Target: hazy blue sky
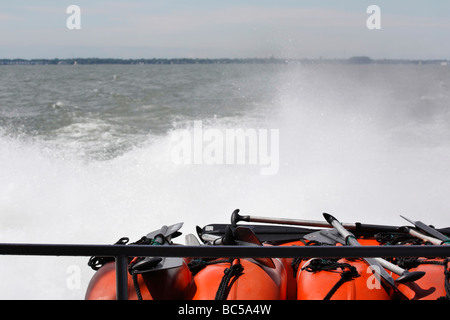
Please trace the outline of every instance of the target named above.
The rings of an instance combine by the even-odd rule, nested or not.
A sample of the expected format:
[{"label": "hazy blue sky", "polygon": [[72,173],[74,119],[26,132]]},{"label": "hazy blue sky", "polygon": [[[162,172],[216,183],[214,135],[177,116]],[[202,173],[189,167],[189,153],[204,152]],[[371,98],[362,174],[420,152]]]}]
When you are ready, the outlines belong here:
[{"label": "hazy blue sky", "polygon": [[[313,1],[291,0],[130,0],[104,1],[70,0],[17,0],[0,3],[0,58],[40,58],[113,57],[124,58],[181,57],[215,58],[222,57],[267,57],[346,58],[357,55],[366,55],[375,58],[450,59],[450,0],[425,1],[421,0],[402,1],[388,0],[317,0]],[[70,30],[66,27],[67,7],[74,4],[81,8],[81,30]],[[365,25],[370,15],[365,11],[372,3],[381,7],[381,30],[369,30]]]}]

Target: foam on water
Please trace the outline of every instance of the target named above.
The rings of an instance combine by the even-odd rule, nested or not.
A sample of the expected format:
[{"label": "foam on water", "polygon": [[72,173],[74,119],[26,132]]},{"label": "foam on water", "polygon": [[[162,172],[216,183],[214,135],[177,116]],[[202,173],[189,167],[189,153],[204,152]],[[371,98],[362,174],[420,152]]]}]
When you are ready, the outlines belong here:
[{"label": "foam on water", "polygon": [[[319,67],[289,74],[280,87],[280,124],[283,134],[284,153],[280,158],[289,160],[289,174],[291,179],[284,182],[296,181],[301,184],[301,194],[306,197],[308,209],[304,212],[308,216],[327,210],[333,212],[347,221],[370,220],[377,223],[402,223],[397,216],[402,212],[417,217],[425,217],[437,223],[449,224],[445,213],[449,208],[444,196],[450,183],[450,173],[446,164],[450,157],[449,128],[442,124],[449,120],[446,104],[448,97],[436,104],[415,106],[421,91],[432,92],[440,97],[445,91],[428,82],[414,92],[408,85],[415,87],[414,81],[408,80],[410,70],[393,70],[386,67],[360,68],[361,75],[349,77],[346,70],[336,67],[325,73]],[[414,70],[419,74],[427,74],[428,70]],[[444,69],[444,77],[449,78]]]}]

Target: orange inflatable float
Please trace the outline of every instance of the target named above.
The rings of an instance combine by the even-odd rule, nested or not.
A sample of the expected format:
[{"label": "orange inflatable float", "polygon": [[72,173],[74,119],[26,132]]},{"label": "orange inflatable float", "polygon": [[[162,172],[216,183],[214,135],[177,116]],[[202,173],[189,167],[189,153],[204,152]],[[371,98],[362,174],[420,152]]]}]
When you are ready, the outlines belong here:
[{"label": "orange inflatable float", "polygon": [[[287,282],[286,271],[282,262],[277,259],[265,258],[245,259],[223,258],[222,259],[206,260],[198,259],[193,261],[189,264],[190,268],[193,273],[193,281],[190,292],[193,300],[286,300],[287,288]],[[246,227],[231,228],[231,226],[226,225],[218,228],[218,229],[213,226],[208,226],[209,235],[205,234],[202,229],[198,228],[197,231],[199,238],[209,245],[240,245],[261,246],[263,245],[251,229]],[[224,236],[211,235],[213,230],[217,231]]]},{"label": "orange inflatable float", "polygon": [[251,259],[220,259],[206,262],[207,265],[195,274],[191,290],[192,300],[286,300],[286,272],[282,264],[278,260],[274,259],[274,267],[266,266],[258,262]]},{"label": "orange inflatable float", "polygon": [[384,288],[379,280],[375,276],[366,262],[359,259],[352,260],[342,259],[311,259],[305,263],[298,273],[297,278],[297,300],[391,300],[391,293]]}]

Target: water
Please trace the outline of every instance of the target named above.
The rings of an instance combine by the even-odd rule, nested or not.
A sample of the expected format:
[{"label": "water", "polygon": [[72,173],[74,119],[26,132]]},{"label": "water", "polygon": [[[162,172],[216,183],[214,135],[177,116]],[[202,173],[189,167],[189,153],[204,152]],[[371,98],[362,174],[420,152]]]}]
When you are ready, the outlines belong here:
[{"label": "water", "polygon": [[[329,212],[344,222],[354,222],[403,224],[400,214],[438,226],[450,226],[448,195],[450,184],[450,113],[449,102],[450,71],[448,67],[425,65],[324,65],[239,65],[43,66],[2,66],[0,77],[0,242],[41,243],[87,243],[110,244],[127,235],[133,241],[165,224],[184,222],[183,233],[194,233],[196,225],[228,222],[232,211],[237,208],[248,214],[320,220],[322,212]],[[171,161],[172,137],[181,130],[192,129],[194,121],[202,121],[204,129],[250,128],[279,129],[280,139],[279,171],[273,176],[262,176],[255,165],[177,165]],[[86,264],[88,258],[1,257],[0,270],[2,287],[0,299],[82,299],[88,282],[93,273]]]}]

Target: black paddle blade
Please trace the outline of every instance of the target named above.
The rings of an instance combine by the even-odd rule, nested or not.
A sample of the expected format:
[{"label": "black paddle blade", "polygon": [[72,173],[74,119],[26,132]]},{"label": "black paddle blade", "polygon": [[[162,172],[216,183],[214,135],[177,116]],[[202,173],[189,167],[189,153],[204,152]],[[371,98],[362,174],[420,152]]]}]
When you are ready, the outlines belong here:
[{"label": "black paddle blade", "polygon": [[181,258],[175,257],[160,258],[162,257],[149,257],[135,264],[132,268],[133,272],[139,274],[153,272],[162,270],[166,270],[181,267],[185,261]]},{"label": "black paddle blade", "polygon": [[[234,232],[234,235],[235,239],[239,245],[250,245],[262,246],[262,244],[258,238],[255,234],[250,228],[244,227],[237,227]],[[275,265],[272,259],[270,258],[266,258],[262,257],[260,258],[252,258],[256,261],[267,267],[274,269]]]},{"label": "black paddle blade", "polygon": [[[146,258],[138,262],[132,266],[132,271],[135,273],[144,273],[175,268],[183,265],[183,258],[156,257],[146,257]],[[159,229],[147,234],[146,238],[153,239],[163,245],[169,245],[172,238],[174,238],[182,234],[179,231],[183,225],[183,222],[168,226],[164,225]]]},{"label": "black paddle blade", "polygon": [[412,282],[417,280],[421,278],[425,275],[425,272],[421,271],[412,271],[414,272],[405,271],[400,277],[395,280],[398,283],[403,283]]},{"label": "black paddle blade", "polygon": [[181,235],[183,233],[179,232],[179,231],[183,225],[183,222],[178,223],[170,226],[163,226],[159,229],[149,233],[146,236],[147,238],[152,239],[159,237],[163,238],[168,241]]},{"label": "black paddle blade", "polygon": [[400,215],[402,218],[414,225],[420,230],[429,234],[429,235],[434,237],[444,242],[446,242],[450,241],[450,239],[445,235],[439,231],[432,227],[427,225],[424,223],[420,221],[413,221],[401,215]]},{"label": "black paddle blade", "polygon": [[249,245],[253,244],[254,245],[262,246],[262,244],[259,239],[251,229],[246,227],[237,227],[234,231],[234,236],[235,240],[248,243]]},{"label": "black paddle blade", "polygon": [[306,235],[303,237],[305,240],[314,241],[322,244],[335,245],[336,245],[336,243],[344,244],[345,246],[345,240],[339,233],[336,229],[323,229]]},{"label": "black paddle blade", "polygon": [[154,269],[157,265],[161,263],[163,259],[162,257],[149,257],[140,261],[133,265],[132,270],[137,273],[145,272]]}]

